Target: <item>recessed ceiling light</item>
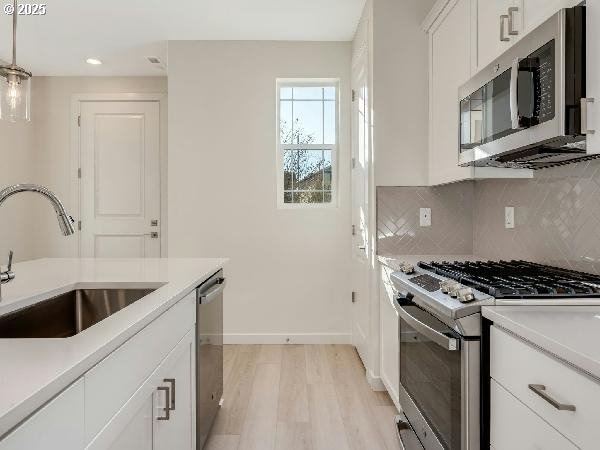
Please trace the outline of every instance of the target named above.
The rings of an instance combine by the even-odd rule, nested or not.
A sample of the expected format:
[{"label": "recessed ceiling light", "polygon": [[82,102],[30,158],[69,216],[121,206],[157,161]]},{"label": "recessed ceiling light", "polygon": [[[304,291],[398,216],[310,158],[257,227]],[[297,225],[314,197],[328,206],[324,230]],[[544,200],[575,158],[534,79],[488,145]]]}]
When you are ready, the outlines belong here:
[{"label": "recessed ceiling light", "polygon": [[102,63],[102,61],[96,58],[88,58],[87,60],[86,58],[86,63],[87,63],[91,65],[101,65]]}]

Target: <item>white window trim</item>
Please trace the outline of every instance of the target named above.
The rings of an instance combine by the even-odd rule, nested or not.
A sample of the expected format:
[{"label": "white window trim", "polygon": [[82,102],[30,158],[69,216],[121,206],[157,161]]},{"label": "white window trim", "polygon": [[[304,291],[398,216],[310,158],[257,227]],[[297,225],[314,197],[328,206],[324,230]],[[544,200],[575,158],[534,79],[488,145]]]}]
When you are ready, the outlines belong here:
[{"label": "white window trim", "polygon": [[[277,78],[276,83],[276,142],[277,206],[278,209],[331,209],[339,207],[338,173],[339,135],[340,113],[340,78],[289,78],[281,79]],[[320,86],[322,85],[335,86],[336,117],[335,124],[335,144],[299,144],[301,145],[288,144],[282,145],[280,141],[280,92],[282,87],[305,87]],[[292,149],[296,147],[299,149],[311,149],[311,148],[328,150],[332,151],[331,159],[332,163],[332,177],[331,202],[327,203],[284,203],[284,186],[283,149]]]}]

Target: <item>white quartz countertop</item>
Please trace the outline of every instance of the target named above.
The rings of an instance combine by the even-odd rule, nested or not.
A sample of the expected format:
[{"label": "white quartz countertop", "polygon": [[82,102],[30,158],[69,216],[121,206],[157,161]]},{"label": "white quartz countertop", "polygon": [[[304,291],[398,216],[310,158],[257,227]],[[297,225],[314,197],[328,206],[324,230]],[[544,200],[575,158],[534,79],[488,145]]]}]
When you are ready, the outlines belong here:
[{"label": "white quartz countertop", "polygon": [[0,437],[77,379],[128,339],[172,306],[218,270],[224,266],[226,259],[206,259],[164,258],[160,259],[43,259],[14,264],[13,269],[17,277],[11,282],[2,286],[2,298],[0,302],[0,316],[59,294],[79,288],[122,288],[149,287],[157,289],[143,298],[73,337],[61,339],[0,339]]},{"label": "white quartz countertop", "polygon": [[482,315],[491,320],[497,325],[515,334],[600,380],[600,314],[600,306],[521,306],[486,306],[482,308]]}]

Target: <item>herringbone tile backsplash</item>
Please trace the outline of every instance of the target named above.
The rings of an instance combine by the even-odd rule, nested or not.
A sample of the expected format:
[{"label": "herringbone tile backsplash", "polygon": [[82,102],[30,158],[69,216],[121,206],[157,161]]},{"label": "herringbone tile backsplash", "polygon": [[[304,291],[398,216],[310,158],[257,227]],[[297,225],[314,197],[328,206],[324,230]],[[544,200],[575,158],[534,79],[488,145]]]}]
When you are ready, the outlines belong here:
[{"label": "herringbone tile backsplash", "polygon": [[[488,180],[453,184],[434,188],[420,187],[381,187],[377,189],[378,231],[378,253],[384,255],[419,254],[459,254],[472,253],[484,259],[522,259],[600,274],[600,159],[537,171],[531,180]],[[419,207],[432,207],[432,228],[419,227]],[[514,206],[516,226],[512,229],[504,229],[504,206]]]},{"label": "herringbone tile backsplash", "polygon": [[[600,160],[594,160],[535,172],[533,180],[494,181],[490,180],[476,182],[474,216],[474,253],[484,258],[495,259],[523,259],[600,274]],[[515,229],[504,229],[504,206],[515,206]]]},{"label": "herringbone tile backsplash", "polygon": [[[467,182],[438,187],[377,187],[377,215],[378,253],[385,256],[419,254],[471,254],[473,250],[473,183]],[[432,209],[432,227],[419,227],[419,211],[421,207]]]}]

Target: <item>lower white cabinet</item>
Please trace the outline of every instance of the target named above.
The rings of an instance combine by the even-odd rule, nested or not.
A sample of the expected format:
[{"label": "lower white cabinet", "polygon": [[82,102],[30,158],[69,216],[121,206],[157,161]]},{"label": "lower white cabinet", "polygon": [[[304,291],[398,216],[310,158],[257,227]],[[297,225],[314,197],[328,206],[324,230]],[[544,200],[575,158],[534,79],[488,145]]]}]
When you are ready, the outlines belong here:
[{"label": "lower white cabinet", "polygon": [[71,450],[81,450],[84,445],[84,382],[82,377],[52,400],[3,439],[0,443],[0,450],[46,450],[50,449]]},{"label": "lower white cabinet", "polygon": [[399,406],[398,394],[399,384],[399,351],[398,328],[398,314],[394,304],[394,297],[392,284],[389,280],[389,274],[392,270],[386,266],[382,265],[381,269],[380,292],[380,343],[381,359],[380,374],[382,381],[394,403]]},{"label": "lower white cabinet", "polygon": [[[499,327],[493,325],[490,335],[490,374],[492,379],[491,406],[492,417],[491,426],[492,443],[497,450],[510,448],[509,443],[519,439],[522,444],[519,448],[567,449],[572,448],[597,448],[600,441],[600,385],[596,380]],[[551,445],[548,440],[550,436],[556,444]],[[509,430],[513,430],[511,436],[505,436]]]},{"label": "lower white cabinet", "polygon": [[191,329],[143,384],[91,443],[87,448],[91,450],[107,449],[114,450],[191,450],[195,447],[194,382],[194,342],[195,330]]}]

